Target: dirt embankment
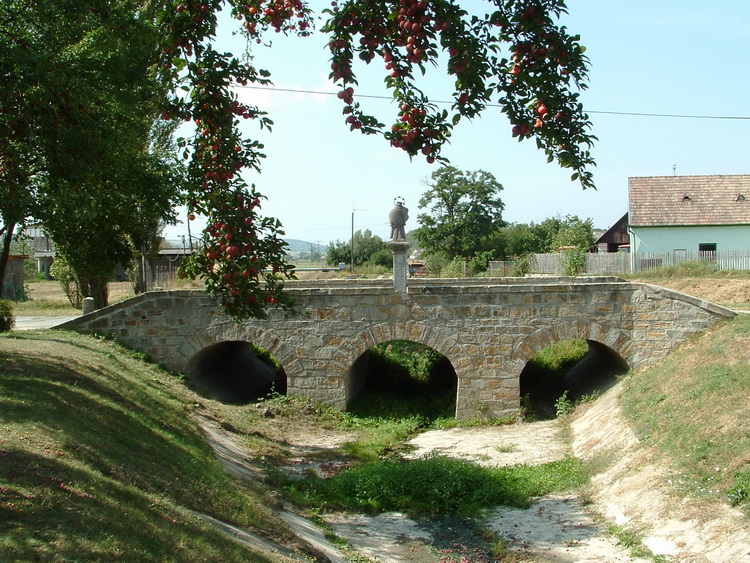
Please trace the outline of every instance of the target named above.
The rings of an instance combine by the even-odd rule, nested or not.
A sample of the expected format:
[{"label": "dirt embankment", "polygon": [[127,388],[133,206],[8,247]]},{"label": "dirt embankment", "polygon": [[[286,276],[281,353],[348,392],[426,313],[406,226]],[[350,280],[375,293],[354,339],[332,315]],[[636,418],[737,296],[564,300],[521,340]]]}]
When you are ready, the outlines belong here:
[{"label": "dirt embankment", "polygon": [[743,309],[750,307],[750,279],[714,278],[681,278],[677,279],[667,278],[661,278],[656,280],[644,279],[636,279],[632,280],[665,287],[671,289],[718,304],[731,305],[740,305]]}]

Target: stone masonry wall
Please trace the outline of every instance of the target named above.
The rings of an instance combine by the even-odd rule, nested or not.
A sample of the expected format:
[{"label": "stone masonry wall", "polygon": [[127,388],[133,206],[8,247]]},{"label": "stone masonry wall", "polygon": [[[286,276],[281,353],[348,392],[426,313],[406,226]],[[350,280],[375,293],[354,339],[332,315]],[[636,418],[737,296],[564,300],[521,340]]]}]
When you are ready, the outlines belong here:
[{"label": "stone masonry wall", "polygon": [[108,335],[177,371],[184,371],[190,358],[208,345],[227,340],[251,341],[270,351],[283,365],[288,377],[288,394],[303,395],[345,409],[350,393],[350,369],[357,358],[373,345],[393,340],[411,340],[431,347],[450,359],[458,377],[457,418],[502,416],[519,412],[519,375],[528,360],[547,345],[570,338],[584,338],[601,342],[619,353],[634,370],[656,363],[684,340],[734,313],[704,301],[655,286],[625,282],[616,278],[501,278],[463,280],[410,280],[406,292],[394,293],[391,281],[365,281],[299,282],[289,284],[289,291],[296,299],[300,315],[289,317],[272,310],[268,320],[253,320],[238,324],[224,316],[215,302],[202,291],[152,292],[76,319],[62,328]]}]

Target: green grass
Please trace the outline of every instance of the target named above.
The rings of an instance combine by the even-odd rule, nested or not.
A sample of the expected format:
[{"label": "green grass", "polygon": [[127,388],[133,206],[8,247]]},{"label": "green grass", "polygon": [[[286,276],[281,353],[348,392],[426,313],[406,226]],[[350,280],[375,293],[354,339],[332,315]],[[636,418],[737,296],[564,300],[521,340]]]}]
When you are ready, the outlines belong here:
[{"label": "green grass", "polygon": [[642,535],[631,530],[617,525],[609,525],[606,532],[615,539],[618,545],[628,550],[631,556],[644,559],[648,559],[657,563],[666,563],[670,560],[665,556],[657,556],[648,548],[642,542]]},{"label": "green grass", "polygon": [[70,303],[51,299],[39,298],[14,303],[14,311],[16,316],[77,316],[81,314],[80,310],[73,307]]},{"label": "green grass", "polygon": [[654,367],[625,379],[626,389],[622,400],[625,411],[633,421],[640,439],[657,447],[675,468],[670,478],[684,492],[713,500],[728,501],[750,513],[750,459],[747,454],[750,449],[750,379],[748,373],[747,350],[750,345],[750,318],[744,314],[713,328],[705,335],[690,342]]},{"label": "green grass", "polygon": [[528,507],[533,497],[557,491],[569,490],[586,482],[587,478],[581,462],[571,457],[540,465],[522,465],[513,467],[485,468],[466,461],[436,456],[417,460],[399,461],[374,461],[342,472],[329,480],[311,476],[303,480],[287,480],[286,486],[295,496],[309,506],[319,509],[341,509],[374,513],[386,511],[401,511],[413,516],[478,516],[482,509],[500,505]]},{"label": "green grass", "polygon": [[290,539],[286,526],[263,503],[263,489],[239,485],[222,467],[189,414],[192,397],[176,377],[142,361],[140,357],[110,342],[70,333],[39,331],[7,334],[0,337],[0,561],[90,561],[113,560],[144,561],[271,560],[236,543],[189,513],[192,509],[281,540]]},{"label": "green grass", "polygon": [[530,376],[537,377],[542,377],[555,380],[559,380],[588,353],[588,346],[585,339],[568,339],[551,344],[540,351],[528,361],[526,368]]}]

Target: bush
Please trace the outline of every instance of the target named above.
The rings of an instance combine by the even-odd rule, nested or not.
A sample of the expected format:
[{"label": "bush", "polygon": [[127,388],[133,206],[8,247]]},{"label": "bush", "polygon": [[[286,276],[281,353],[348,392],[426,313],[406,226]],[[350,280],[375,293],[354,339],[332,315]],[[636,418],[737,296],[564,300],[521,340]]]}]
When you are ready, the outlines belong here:
[{"label": "bush", "polygon": [[569,276],[576,276],[582,273],[585,269],[586,253],[583,249],[576,248],[563,251],[560,257],[561,264],[563,268],[564,275]]},{"label": "bush", "polygon": [[393,252],[388,249],[383,249],[375,252],[370,256],[369,260],[369,264],[375,266],[381,266],[387,268],[392,267],[393,259]]},{"label": "bush", "polygon": [[468,260],[468,264],[469,268],[473,275],[483,274],[487,272],[488,268],[489,261],[493,259],[494,257],[493,253],[489,251],[485,251],[479,253]]},{"label": "bush", "polygon": [[463,258],[457,257],[444,266],[440,272],[440,278],[462,278],[470,276],[466,262]]},{"label": "bush", "polygon": [[514,277],[524,277],[531,273],[531,262],[533,259],[533,254],[529,253],[521,256],[516,259],[513,270],[511,275]]},{"label": "bush", "polygon": [[5,300],[0,300],[0,332],[8,332],[14,327],[15,323],[15,318],[13,314],[13,307],[12,302]]},{"label": "bush", "polygon": [[64,256],[57,254],[50,269],[50,273],[54,279],[58,280],[70,303],[75,309],[82,309],[83,297],[78,279],[74,271]]}]

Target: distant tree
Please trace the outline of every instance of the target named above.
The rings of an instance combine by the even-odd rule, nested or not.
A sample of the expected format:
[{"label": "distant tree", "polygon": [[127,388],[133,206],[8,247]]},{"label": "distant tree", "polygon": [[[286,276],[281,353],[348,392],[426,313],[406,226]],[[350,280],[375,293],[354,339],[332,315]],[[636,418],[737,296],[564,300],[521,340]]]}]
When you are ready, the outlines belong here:
[{"label": "distant tree", "polygon": [[163,243],[162,233],[165,226],[176,221],[174,206],[182,200],[182,190],[186,183],[187,170],[184,161],[177,154],[174,136],[177,124],[171,121],[156,120],[151,129],[148,145],[148,152],[144,156],[142,181],[143,185],[140,196],[133,208],[133,216],[135,220],[129,223],[128,237],[132,245],[134,265],[132,278],[136,295],[147,290],[146,275],[143,271],[143,262],[151,263],[156,257]]},{"label": "distant tree", "polygon": [[328,244],[326,252],[326,262],[331,265],[335,265],[341,263],[349,263],[351,259],[351,241],[348,242],[337,240]]},{"label": "distant tree", "polygon": [[498,194],[503,188],[490,173],[485,171],[463,172],[451,166],[444,166],[432,174],[427,190],[419,201],[419,207],[428,209],[428,213],[423,213],[418,216],[419,228],[414,231],[425,253],[436,256],[441,255],[451,261],[457,258],[469,258],[486,251],[491,251],[491,234],[503,226],[502,213],[504,206]]},{"label": "distant tree", "polygon": [[363,231],[359,230],[354,233],[354,243],[352,248],[352,238],[347,242],[338,240],[329,244],[327,251],[327,263],[333,265],[340,263],[350,264],[352,259],[352,249],[353,247],[354,265],[359,266],[370,262],[374,259],[381,262],[383,258],[378,254],[387,249],[386,243],[381,237],[372,234],[371,230],[368,229]]},{"label": "distant tree", "polygon": [[554,251],[563,247],[573,247],[585,251],[595,243],[595,237],[593,233],[593,222],[591,218],[584,220],[574,215],[567,215],[565,219],[561,220],[558,228],[552,240],[549,251]]},{"label": "distant tree", "polygon": [[564,219],[559,217],[549,218],[538,224],[529,224],[517,223],[506,226],[495,235],[495,248],[502,251],[505,258],[517,257],[535,253],[557,252],[562,247],[573,247],[585,250],[595,243],[591,218],[583,220],[576,216],[567,215]]},{"label": "distant tree", "polygon": [[503,244],[504,257],[507,258],[523,256],[529,254],[546,252],[547,248],[546,241],[541,238],[539,232],[531,225],[520,223],[516,223],[503,228],[500,232]]},{"label": "distant tree", "polygon": [[587,250],[594,244],[595,240],[591,218],[582,221],[578,216],[568,216],[560,222],[560,227],[553,240],[551,251],[561,251],[560,258],[564,273],[572,276],[581,274],[585,267]]},{"label": "distant tree", "polygon": [[370,255],[368,262],[374,266],[380,266],[384,267],[391,268],[393,264],[393,252],[389,249],[385,248],[380,250],[379,250]]}]

